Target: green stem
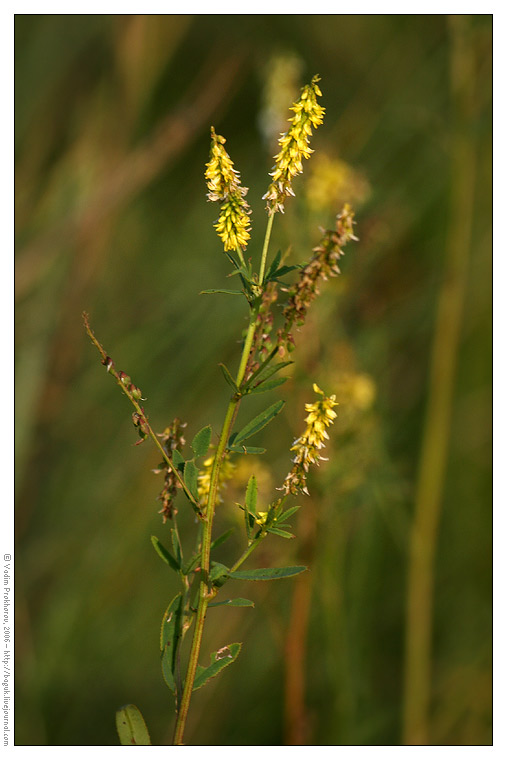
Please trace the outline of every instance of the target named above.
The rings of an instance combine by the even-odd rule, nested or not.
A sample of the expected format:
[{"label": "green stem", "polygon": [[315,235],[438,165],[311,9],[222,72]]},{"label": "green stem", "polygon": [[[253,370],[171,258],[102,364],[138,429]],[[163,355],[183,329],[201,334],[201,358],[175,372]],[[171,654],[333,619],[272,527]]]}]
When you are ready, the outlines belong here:
[{"label": "green stem", "polygon": [[236,251],[240,260],[241,264],[244,266],[246,266],[242,250],[241,250],[240,246],[237,246]]},{"label": "green stem", "polygon": [[268,220],[267,225],[264,242],[262,253],[260,269],[259,274],[259,285],[262,286],[264,277],[267,255],[272,228],[274,217],[274,212],[268,216]]},{"label": "green stem", "polygon": [[235,572],[244,562],[250,555],[260,542],[267,534],[260,532],[253,540],[241,556],[237,561],[230,569],[231,572]]},{"label": "green stem", "polygon": [[[201,575],[198,605],[194,631],[184,689],[176,721],[173,744],[178,745],[182,744],[201,646],[204,625],[208,604],[216,594],[216,589],[209,589],[209,570],[213,522],[218,490],[220,470],[233,424],[238,410],[241,397],[234,395],[228,405],[211,472],[209,493],[203,528],[203,535],[201,551]],[[236,386],[240,386],[244,378],[254,337],[259,307],[250,309],[250,318],[236,379]],[[262,287],[265,270],[268,250],[274,216],[272,213],[268,218],[259,271],[259,283]],[[238,567],[251,552],[257,543],[252,543],[235,566]]]},{"label": "green stem", "polygon": [[[214,513],[217,497],[220,469],[228,441],[241,398],[235,396],[229,401],[217,448],[210,478],[210,485],[209,494],[203,529],[203,535],[201,553],[201,576],[198,605],[194,631],[184,689],[178,713],[173,742],[174,746],[182,743],[199,656],[207,608],[210,601],[216,594],[216,590],[210,589],[208,585],[212,532]],[[249,354],[251,349],[257,316],[257,310],[252,310],[236,380],[238,386],[243,379]]]}]

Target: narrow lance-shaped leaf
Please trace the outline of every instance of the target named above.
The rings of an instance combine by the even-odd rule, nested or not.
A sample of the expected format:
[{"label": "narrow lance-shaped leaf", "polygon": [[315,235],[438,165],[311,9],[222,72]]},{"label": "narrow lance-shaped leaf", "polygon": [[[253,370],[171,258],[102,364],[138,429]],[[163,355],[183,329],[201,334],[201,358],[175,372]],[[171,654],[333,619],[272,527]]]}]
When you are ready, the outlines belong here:
[{"label": "narrow lance-shaped leaf", "polygon": [[248,423],[234,438],[230,443],[235,446],[252,436],[261,430],[280,412],[286,401],[280,400],[275,403]]},{"label": "narrow lance-shaped leaf", "polygon": [[210,548],[212,550],[222,544],[235,532],[235,527],[229,529],[222,534],[213,541],[212,542]]},{"label": "narrow lance-shaped leaf", "polygon": [[278,522],[284,522],[287,520],[301,508],[300,506],[295,506],[288,509],[281,514],[278,518]]},{"label": "narrow lance-shaped leaf", "polygon": [[277,364],[265,367],[256,371],[249,380],[245,387],[247,388],[255,383],[260,382],[264,382],[286,366],[293,364],[293,361],[290,360],[285,362],[281,362]]},{"label": "narrow lance-shaped leaf", "polygon": [[269,381],[261,381],[257,384],[248,389],[249,394],[257,394],[270,391],[280,386],[286,382],[290,378],[286,377],[282,377]]},{"label": "narrow lance-shaped leaf", "polygon": [[292,566],[294,567],[274,568],[261,568],[249,570],[229,572],[229,577],[232,579],[245,580],[260,581],[280,579],[294,576],[308,569],[306,566]]},{"label": "narrow lance-shaped leaf", "polygon": [[171,691],[175,694],[176,690],[175,670],[177,650],[182,633],[182,595],[180,592],[170,603],[164,615],[162,622],[160,644],[162,655],[162,669],[164,680]]},{"label": "narrow lance-shaped leaf", "polygon": [[144,719],[139,709],[134,705],[130,704],[116,710],[116,726],[121,745],[126,746],[130,746],[134,745],[141,746],[151,746],[150,736]]},{"label": "narrow lance-shaped leaf", "polygon": [[290,533],[275,526],[272,526],[267,528],[267,532],[271,533],[278,536],[288,539],[292,539],[295,538],[294,534]]},{"label": "narrow lance-shaped leaf", "polygon": [[215,607],[223,606],[244,607],[253,607],[255,606],[253,601],[243,598],[236,598],[232,599],[228,599],[223,601],[215,602],[211,602],[208,606],[208,608]]},{"label": "narrow lance-shaped leaf", "polygon": [[236,393],[238,391],[238,387],[236,383],[231,374],[227,368],[223,363],[220,363],[219,365],[225,378],[227,382],[233,389]]},{"label": "narrow lance-shaped leaf", "polygon": [[180,568],[182,564],[183,560],[183,553],[181,544],[178,532],[175,528],[171,528],[171,538],[173,550],[175,554],[177,562]]},{"label": "narrow lance-shaped leaf", "polygon": [[244,454],[252,454],[257,455],[265,453],[267,449],[260,447],[256,447],[246,446],[241,444],[236,446],[234,445],[228,445],[227,448],[230,452]]},{"label": "narrow lance-shaped leaf", "polygon": [[198,501],[198,474],[199,470],[193,461],[191,459],[185,463],[184,474],[184,478],[185,484],[189,490],[196,502]]},{"label": "narrow lance-shaped leaf", "polygon": [[180,564],[171,554],[161,543],[156,536],[151,536],[151,541],[157,553],[162,559],[165,563],[169,565],[173,570],[178,571],[180,570]]},{"label": "narrow lance-shaped leaf", "polygon": [[280,263],[281,257],[281,250],[278,251],[270,265],[264,279],[267,283],[273,274],[277,269]]},{"label": "narrow lance-shaped leaf", "polygon": [[257,494],[258,490],[257,481],[255,475],[252,475],[249,479],[247,486],[245,500],[245,504],[248,511],[254,515],[256,515],[257,509]]},{"label": "narrow lance-shaped leaf", "polygon": [[235,661],[241,649],[241,643],[233,643],[224,647],[211,654],[211,664],[207,667],[197,666],[196,675],[193,688],[195,690],[200,688],[208,682],[212,678],[219,674],[223,669]]},{"label": "narrow lance-shaped leaf", "polygon": [[212,434],[211,426],[208,425],[200,430],[193,439],[191,443],[191,447],[194,452],[196,457],[201,456],[205,456],[207,452],[211,442],[211,438]]},{"label": "narrow lance-shaped leaf", "polygon": [[201,290],[200,294],[214,294],[221,293],[219,294],[239,295],[243,295],[245,291],[239,290],[217,289],[207,289],[202,291]]}]

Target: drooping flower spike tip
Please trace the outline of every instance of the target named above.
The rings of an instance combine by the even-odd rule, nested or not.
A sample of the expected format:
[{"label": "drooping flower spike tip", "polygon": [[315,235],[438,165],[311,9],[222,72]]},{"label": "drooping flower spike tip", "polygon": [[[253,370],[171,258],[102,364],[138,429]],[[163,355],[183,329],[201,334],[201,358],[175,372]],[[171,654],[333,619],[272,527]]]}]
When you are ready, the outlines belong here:
[{"label": "drooping flower spike tip", "polygon": [[310,464],[318,464],[319,460],[324,459],[319,452],[325,445],[325,440],[329,438],[326,428],[332,424],[337,415],[333,408],[338,405],[335,395],[327,397],[317,385],[313,384],[313,391],[321,396],[314,404],[305,404],[305,409],[309,413],[305,420],[306,428],[302,435],[294,441],[291,451],[295,452],[292,469],[284,480],[283,489],[286,494],[296,494],[300,491],[308,495],[306,479]]},{"label": "drooping flower spike tip", "polygon": [[275,157],[275,164],[271,173],[272,181],[263,199],[267,200],[267,209],[270,215],[279,211],[284,212],[285,197],[294,195],[292,184],[292,179],[303,171],[302,158],[308,159],[313,151],[309,146],[309,137],[313,134],[312,127],[317,128],[323,121],[325,109],[317,103],[317,96],[323,96],[319,86],[320,77],[315,75],[310,84],[303,88],[299,99],[291,108],[295,115],[289,120],[291,127],[279,138],[280,151]]},{"label": "drooping flower spike tip", "polygon": [[209,201],[223,201],[218,219],[214,226],[224,245],[225,251],[245,248],[250,237],[249,216],[251,212],[248,204],[244,198],[249,189],[240,186],[240,176],[227,152],[224,147],[226,141],[224,137],[217,134],[212,126],[211,131],[211,143],[210,160],[206,165],[205,177],[207,182]]}]

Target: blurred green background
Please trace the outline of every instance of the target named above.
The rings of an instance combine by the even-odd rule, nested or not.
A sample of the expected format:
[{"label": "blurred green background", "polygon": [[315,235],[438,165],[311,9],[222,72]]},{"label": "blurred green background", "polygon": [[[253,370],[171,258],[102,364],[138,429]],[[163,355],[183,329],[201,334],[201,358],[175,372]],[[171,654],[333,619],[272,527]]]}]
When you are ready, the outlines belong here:
[{"label": "blurred green background", "polygon": [[[405,15],[353,16],[17,15],[16,20],[16,527],[16,740],[17,744],[116,745],[114,711],[131,701],[144,713],[155,745],[171,742],[173,701],[161,678],[158,650],[160,617],[178,585],[151,547],[149,535],[168,536],[158,513],[161,478],[151,473],[159,458],[149,442],[137,448],[129,404],[108,377],[81,325],[83,308],[106,349],[148,397],[145,407],[157,432],[177,416],[188,421],[188,438],[208,422],[218,431],[229,395],[217,363],[236,364],[246,309],[241,299],[198,295],[203,288],[223,287],[229,267],[213,228],[218,209],[206,201],[203,174],[212,123],[224,136],[253,208],[250,256],[258,260],[266,219],[263,201],[277,138],[300,87],[319,72],[327,116],[311,143],[316,152],[295,184],[296,196],[275,220],[272,250],[291,246],[290,261],[303,262],[345,200],[354,204],[359,242],[347,246],[341,277],[326,284],[297,341],[293,378],[278,395],[288,400],[283,414],[254,443],[270,445],[268,456],[242,461],[217,519],[217,531],[238,524],[237,532],[217,558],[226,563],[239,554],[243,539],[235,502],[254,467],[267,499],[288,470],[290,443],[300,430],[314,380],[341,403],[326,454],[331,458],[312,474],[292,543],[273,536],[251,560],[251,567],[306,562],[312,570],[295,580],[241,585],[230,591],[255,600],[256,609],[210,610],[202,655],[233,641],[245,642],[238,662],[194,696],[186,738],[188,744],[245,745],[310,744],[487,744],[491,742],[491,72],[492,16]],[[186,546],[191,540],[194,519],[181,501],[179,517]],[[246,422],[257,407],[250,401],[241,412]]]}]

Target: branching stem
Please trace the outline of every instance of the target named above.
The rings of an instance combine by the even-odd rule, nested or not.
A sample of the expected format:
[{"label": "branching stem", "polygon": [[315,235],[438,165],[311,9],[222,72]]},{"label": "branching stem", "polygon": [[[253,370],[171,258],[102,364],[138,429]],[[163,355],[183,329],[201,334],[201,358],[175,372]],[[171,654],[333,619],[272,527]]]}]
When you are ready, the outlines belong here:
[{"label": "branching stem", "polygon": [[[226,411],[210,477],[209,495],[204,520],[201,553],[201,575],[198,606],[196,616],[195,625],[184,689],[176,721],[173,744],[178,745],[183,744],[183,738],[199,657],[205,619],[208,605],[218,591],[209,587],[209,572],[213,522],[218,490],[220,471],[228,442],[239,406],[242,397],[235,394],[231,399]],[[258,308],[251,308],[249,322],[236,379],[236,385],[239,387],[243,381],[253,341],[258,313]],[[262,254],[259,281],[262,285],[274,214],[268,220]],[[253,542],[234,567],[238,567],[257,545]]]}]

